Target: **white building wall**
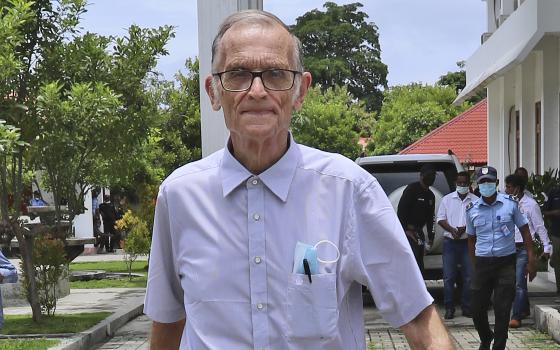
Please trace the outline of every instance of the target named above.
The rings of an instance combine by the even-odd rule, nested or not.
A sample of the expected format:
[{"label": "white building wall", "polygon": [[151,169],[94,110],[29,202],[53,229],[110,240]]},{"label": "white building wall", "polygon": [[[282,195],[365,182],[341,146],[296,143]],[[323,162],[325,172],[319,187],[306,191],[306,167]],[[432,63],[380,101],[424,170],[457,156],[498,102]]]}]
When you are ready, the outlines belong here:
[{"label": "white building wall", "polygon": [[534,55],[530,54],[522,65],[522,75],[521,79],[522,99],[520,102],[520,114],[521,118],[520,139],[521,144],[520,165],[526,168],[529,173],[534,172],[534,134],[533,127],[534,123],[535,81],[535,76]]},{"label": "white building wall", "polygon": [[543,142],[542,148],[543,152],[542,167],[544,171],[550,168],[554,169],[560,167],[560,156],[558,151],[560,148],[560,126],[559,105],[560,91],[559,87],[560,81],[560,72],[559,37],[547,36],[543,40],[542,68],[543,76],[542,94],[543,130],[542,128]]}]

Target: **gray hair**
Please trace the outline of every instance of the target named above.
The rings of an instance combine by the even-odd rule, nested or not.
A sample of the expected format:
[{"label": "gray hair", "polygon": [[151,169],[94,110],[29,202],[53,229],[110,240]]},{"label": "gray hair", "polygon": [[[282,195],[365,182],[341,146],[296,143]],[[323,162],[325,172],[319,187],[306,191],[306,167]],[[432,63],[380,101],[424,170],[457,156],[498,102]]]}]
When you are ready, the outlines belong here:
[{"label": "gray hair", "polygon": [[293,42],[293,62],[296,66],[294,70],[303,71],[303,67],[302,46],[300,40],[290,32],[289,27],[284,24],[278,17],[268,12],[259,10],[246,10],[244,11],[236,12],[226,18],[219,27],[218,32],[212,43],[212,72],[217,72],[218,61],[220,44],[225,32],[238,23],[251,23],[271,26],[275,25],[279,25],[289,33]]}]

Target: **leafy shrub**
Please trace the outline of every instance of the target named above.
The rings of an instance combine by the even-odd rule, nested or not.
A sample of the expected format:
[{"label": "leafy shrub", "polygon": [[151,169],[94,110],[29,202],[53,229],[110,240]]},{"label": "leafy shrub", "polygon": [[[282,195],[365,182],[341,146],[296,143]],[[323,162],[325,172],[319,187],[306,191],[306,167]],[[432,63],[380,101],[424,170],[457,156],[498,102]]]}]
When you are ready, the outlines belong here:
[{"label": "leafy shrub", "polygon": [[[54,315],[56,310],[58,293],[58,283],[60,279],[66,277],[68,272],[65,248],[64,242],[47,234],[36,236],[33,241],[33,260],[35,281],[39,295],[39,300],[42,312],[46,312],[47,315]],[[23,284],[27,287],[22,289],[28,298],[30,297],[26,294],[28,290],[27,286],[29,282],[27,274],[23,274]]]},{"label": "leafy shrub", "polygon": [[146,222],[133,214],[129,209],[121,219],[116,222],[117,229],[121,230],[122,237],[124,237],[124,251],[125,253],[124,258],[129,274],[129,279],[132,279],[132,265],[139,255],[148,254],[150,249],[150,239],[148,227]]}]

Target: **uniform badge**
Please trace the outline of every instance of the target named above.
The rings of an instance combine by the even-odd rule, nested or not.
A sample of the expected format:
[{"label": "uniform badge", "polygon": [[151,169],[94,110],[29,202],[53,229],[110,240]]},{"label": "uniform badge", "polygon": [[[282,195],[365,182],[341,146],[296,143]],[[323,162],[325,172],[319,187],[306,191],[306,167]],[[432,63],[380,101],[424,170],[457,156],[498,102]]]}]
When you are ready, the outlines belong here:
[{"label": "uniform badge", "polygon": [[482,168],[481,173],[482,171],[483,176],[484,175],[488,174],[488,168]]},{"label": "uniform badge", "polygon": [[474,204],[471,202],[467,205],[466,210],[468,210],[472,208]]}]

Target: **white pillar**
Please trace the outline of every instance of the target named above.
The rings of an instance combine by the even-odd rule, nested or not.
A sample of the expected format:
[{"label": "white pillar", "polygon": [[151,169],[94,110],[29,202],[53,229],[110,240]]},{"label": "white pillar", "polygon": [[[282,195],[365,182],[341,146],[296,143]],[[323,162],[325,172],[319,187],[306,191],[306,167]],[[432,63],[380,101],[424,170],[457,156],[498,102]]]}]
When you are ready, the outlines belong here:
[{"label": "white pillar", "polygon": [[560,84],[559,75],[560,68],[559,43],[559,38],[550,36],[543,39],[543,64],[542,68],[543,76],[542,121],[542,140],[543,172],[550,168],[554,169],[560,167],[559,151],[560,149],[560,137],[559,88]]},{"label": "white pillar", "polygon": [[198,32],[200,88],[201,130],[202,156],[206,156],[224,147],[225,143],[229,134],[225,126],[223,115],[221,110],[217,112],[213,111],[208,97],[205,90],[204,83],[205,79],[211,71],[211,45],[221,23],[227,16],[237,11],[249,9],[262,9],[262,0],[197,0],[198,12]]}]

